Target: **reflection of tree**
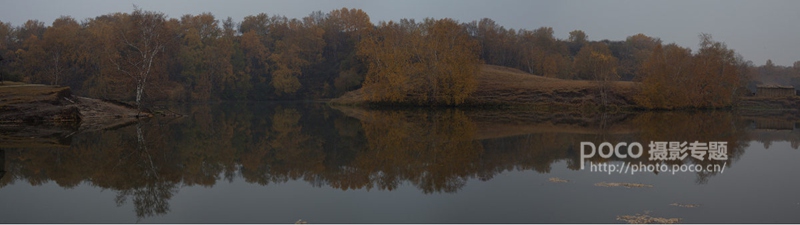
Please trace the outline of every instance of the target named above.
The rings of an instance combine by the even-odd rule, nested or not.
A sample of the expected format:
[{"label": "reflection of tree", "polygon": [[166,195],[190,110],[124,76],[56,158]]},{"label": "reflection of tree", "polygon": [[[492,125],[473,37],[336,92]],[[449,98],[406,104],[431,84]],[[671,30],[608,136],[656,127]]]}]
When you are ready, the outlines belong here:
[{"label": "reflection of tree", "polygon": [[[131,198],[138,216],[144,217],[168,213],[169,206],[168,201],[177,190],[181,174],[180,165],[173,151],[169,151],[163,127],[157,126],[149,122],[141,121],[137,124],[111,131],[100,131],[82,134],[74,137],[70,149],[18,149],[6,150],[14,179],[25,180],[33,185],[40,185],[52,180],[63,187],[74,187],[83,182],[88,182],[92,185],[106,189],[118,191],[117,203],[121,205]],[[2,186],[7,184],[4,178]]]},{"label": "reflection of tree", "polygon": [[[676,164],[690,163],[700,165],[704,167],[710,164],[722,164],[726,163],[729,168],[734,161],[741,157],[749,144],[746,140],[747,136],[747,132],[745,128],[745,123],[737,118],[733,113],[722,111],[702,111],[698,112],[650,112],[644,113],[636,117],[633,122],[641,131],[639,139],[645,141],[685,141],[690,142],[697,141],[701,142],[720,141],[726,141],[728,145],[728,161],[705,160],[701,161],[691,157],[687,157],[682,161],[668,161],[665,163]],[[697,183],[705,183],[710,176],[716,175],[716,173],[697,173]]]},{"label": "reflection of tree", "polygon": [[321,142],[317,139],[313,139],[303,132],[303,127],[299,125],[301,114],[295,109],[280,108],[275,108],[275,112],[271,119],[271,126],[255,144],[255,148],[249,149],[242,158],[243,163],[242,175],[249,182],[256,182],[262,184],[287,181],[302,178],[307,181],[313,181],[317,178],[312,175],[317,174],[325,170],[323,163],[325,155],[321,150]]},{"label": "reflection of tree", "polygon": [[136,164],[132,166],[139,172],[140,178],[135,180],[140,181],[129,189],[120,190],[116,199],[118,206],[124,204],[128,196],[132,196],[136,212],[139,218],[147,217],[164,214],[169,211],[169,204],[167,200],[171,198],[173,194],[177,192],[177,182],[166,180],[160,176],[162,172],[165,172],[163,166],[172,166],[169,164],[154,162],[164,160],[165,158],[153,155],[148,148],[148,143],[145,138],[143,128],[145,122],[139,121],[136,126],[137,134],[137,140],[135,152],[130,153],[133,156],[137,156],[132,163]]},{"label": "reflection of tree", "polygon": [[320,151],[320,145],[319,140],[313,139],[308,135],[302,132],[303,127],[299,125],[301,115],[297,110],[293,109],[277,108],[275,114],[272,119],[272,137],[269,142],[270,146],[274,153],[274,160],[271,164],[271,169],[275,175],[279,175],[283,180],[303,178],[308,181],[313,181],[311,174],[318,174],[324,170],[323,161],[325,156],[324,152]]},{"label": "reflection of tree", "polygon": [[395,112],[384,112],[378,111],[370,112],[362,124],[370,148],[357,156],[355,167],[371,174],[370,178],[375,182],[380,189],[394,190],[402,180],[408,180],[427,193],[443,191],[448,192],[454,192],[461,188],[478,167],[477,161],[480,157],[483,150],[480,144],[474,140],[476,129],[475,125],[459,110],[446,110],[420,113],[399,111]]},{"label": "reflection of tree", "polygon": [[4,149],[0,149],[0,182],[4,176],[6,172],[5,165],[5,151]]},{"label": "reflection of tree", "polygon": [[168,200],[177,192],[177,187],[174,183],[160,182],[154,182],[143,185],[145,186],[135,187],[128,189],[120,190],[115,200],[118,206],[124,205],[130,195],[133,197],[133,202],[137,216],[137,217],[142,218],[165,214],[169,211],[169,204]]},{"label": "reflection of tree", "polygon": [[[210,105],[199,105],[188,109],[192,123],[186,123],[170,126],[170,146],[176,148],[181,159],[181,170],[183,171],[182,182],[187,185],[192,185],[196,184],[210,187],[214,185],[222,172],[230,180],[235,172],[234,162],[236,154],[234,134],[240,129],[249,129],[248,123],[240,120],[233,115],[219,115],[214,118]],[[245,117],[240,114],[235,116]]]},{"label": "reflection of tree", "polygon": [[530,134],[487,140],[483,140],[482,143],[487,152],[481,159],[482,168],[480,177],[484,180],[488,180],[497,174],[506,170],[532,170],[542,173],[550,173],[552,163],[569,158],[568,151],[565,151],[572,142],[581,142],[580,136],[554,133],[539,133],[537,134]]},{"label": "reflection of tree", "polygon": [[[366,189],[393,190],[404,184],[411,184],[425,193],[455,192],[464,187],[469,179],[489,180],[504,171],[527,170],[549,173],[554,163],[565,161],[569,169],[577,170],[580,141],[639,142],[644,144],[650,141],[727,141],[729,145],[728,167],[745,152],[748,138],[755,138],[736,115],[729,112],[647,112],[628,116],[574,115],[545,120],[536,114],[495,119],[487,118],[501,116],[490,113],[454,109],[385,111],[377,110],[337,111],[322,105],[261,105],[223,104],[219,105],[197,105],[185,108],[189,117],[172,120],[150,120],[116,130],[80,133],[73,137],[70,149],[5,149],[7,174],[0,179],[0,188],[20,179],[36,186],[53,180],[62,187],[73,187],[85,183],[118,192],[117,203],[121,205],[132,202],[139,217],[155,216],[169,212],[169,199],[178,192],[178,187],[195,185],[212,186],[220,179],[231,181],[239,176],[247,182],[265,185],[293,180],[303,180],[317,187],[326,186],[343,190]],[[487,120],[508,134],[479,138]],[[706,182],[712,174],[697,174],[699,183]],[[708,164],[717,162],[694,161],[689,157],[684,163]],[[638,160],[650,163],[645,157]],[[633,163],[637,160],[624,159]],[[621,160],[614,158],[605,161]]]},{"label": "reflection of tree", "polygon": [[128,127],[128,129],[135,129],[136,139],[130,138],[123,132],[113,134],[106,138],[117,141],[120,145],[112,149],[103,149],[110,153],[110,157],[102,166],[103,170],[92,180],[95,185],[106,188],[119,191],[115,201],[119,205],[125,204],[131,197],[138,217],[141,218],[164,214],[170,210],[168,201],[178,190],[178,183],[180,179],[180,164],[176,160],[175,153],[168,150],[163,128],[156,123],[148,123],[140,120],[135,127]]}]

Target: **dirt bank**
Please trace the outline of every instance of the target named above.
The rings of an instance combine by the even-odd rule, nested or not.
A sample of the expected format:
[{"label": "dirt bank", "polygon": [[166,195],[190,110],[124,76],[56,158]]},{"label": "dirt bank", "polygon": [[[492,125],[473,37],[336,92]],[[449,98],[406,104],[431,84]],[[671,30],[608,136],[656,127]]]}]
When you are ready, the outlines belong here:
[{"label": "dirt bank", "polygon": [[[0,122],[3,126],[24,125],[42,125],[79,128],[80,130],[93,129],[104,129],[136,121],[138,111],[133,107],[118,103],[76,96],[73,95],[69,87],[31,84],[13,83],[8,82],[4,85],[0,85]],[[149,113],[141,113],[139,117],[151,117]]]}]

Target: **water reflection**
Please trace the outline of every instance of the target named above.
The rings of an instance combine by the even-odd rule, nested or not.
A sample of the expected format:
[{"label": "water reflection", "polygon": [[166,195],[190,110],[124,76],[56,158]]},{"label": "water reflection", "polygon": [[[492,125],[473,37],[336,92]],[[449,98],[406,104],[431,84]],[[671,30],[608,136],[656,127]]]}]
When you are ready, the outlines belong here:
[{"label": "water reflection", "polygon": [[361,122],[368,145],[366,149],[362,149],[356,157],[352,166],[355,173],[360,173],[369,176],[365,186],[369,187],[376,186],[380,189],[394,190],[402,181],[408,181],[425,193],[442,192],[454,192],[458,190],[466,183],[466,179],[473,177],[481,171],[480,157],[484,154],[484,149],[475,138],[477,128],[462,111],[450,109],[441,111],[431,112],[420,111],[416,112],[380,111],[366,112]]},{"label": "water reflection", "polygon": [[[434,110],[369,110],[349,108],[333,108],[320,104],[221,104],[186,106],[182,109],[189,116],[175,119],[155,119],[112,130],[83,132],[69,137],[69,149],[38,145],[27,147],[15,145],[11,148],[0,149],[3,170],[0,174],[0,188],[19,182],[40,185],[52,180],[65,189],[84,183],[116,192],[116,205],[132,204],[138,217],[143,218],[168,213],[170,199],[184,186],[213,186],[218,182],[243,178],[246,182],[267,185],[301,179],[316,187],[329,187],[343,190],[358,189],[394,190],[403,185],[412,185],[424,193],[454,193],[462,189],[469,179],[489,180],[505,171],[526,170],[549,173],[554,163],[565,161],[570,170],[579,170],[579,142],[584,141],[600,142],[699,141],[727,141],[729,145],[727,167],[732,167],[744,154],[749,142],[754,139],[768,147],[773,140],[790,141],[792,148],[797,149],[800,142],[795,118],[745,116],[725,111],[679,112],[653,112],[626,114],[539,113],[520,111],[489,111],[448,109]],[[716,174],[712,173],[697,173],[696,183],[703,184]],[[688,157],[683,161],[670,162],[679,164],[690,163],[705,165],[712,163]],[[595,157],[592,162],[620,161]],[[634,163],[649,161],[644,157],[627,161]]]},{"label": "water reflection", "polygon": [[5,151],[4,149],[0,149],[0,181],[4,177],[6,172],[5,168]]}]

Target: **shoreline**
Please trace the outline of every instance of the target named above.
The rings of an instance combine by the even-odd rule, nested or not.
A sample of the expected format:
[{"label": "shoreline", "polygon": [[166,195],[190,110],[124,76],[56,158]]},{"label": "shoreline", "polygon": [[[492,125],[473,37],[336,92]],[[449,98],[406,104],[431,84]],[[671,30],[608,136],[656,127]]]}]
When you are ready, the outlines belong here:
[{"label": "shoreline", "polygon": [[604,107],[600,100],[597,83],[586,80],[566,80],[535,75],[524,72],[516,69],[492,65],[484,65],[481,71],[475,78],[479,86],[461,105],[441,105],[412,102],[376,102],[368,100],[369,94],[379,91],[364,87],[348,92],[341,96],[330,100],[329,105],[367,108],[372,109],[446,108],[473,109],[520,109],[547,112],[559,112],[570,111],[592,113],[602,111],[607,112],[630,111],[688,111],[721,110],[772,111],[781,110],[800,110],[800,96],[767,97],[751,96],[740,96],[737,101],[728,106],[716,108],[693,108],[649,109],[637,103],[634,98],[637,94],[640,83],[629,81],[615,81],[610,84],[611,88],[607,97],[608,104]]},{"label": "shoreline", "polygon": [[25,125],[42,125],[77,128],[83,130],[105,129],[131,123],[143,118],[154,116],[147,112],[140,112],[131,106],[104,100],[90,98],[73,95],[69,87],[32,84],[12,83],[10,84],[0,85],[0,125],[6,126]]}]

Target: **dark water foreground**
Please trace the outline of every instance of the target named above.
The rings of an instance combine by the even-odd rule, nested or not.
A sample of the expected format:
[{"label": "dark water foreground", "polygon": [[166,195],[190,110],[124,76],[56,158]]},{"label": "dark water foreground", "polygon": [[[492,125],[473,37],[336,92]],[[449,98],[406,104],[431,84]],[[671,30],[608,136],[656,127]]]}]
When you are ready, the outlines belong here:
[{"label": "dark water foreground", "polygon": [[[398,111],[331,108],[323,104],[282,104],[250,103],[172,107],[189,115],[178,119],[153,119],[113,130],[83,132],[56,137],[57,143],[27,147],[0,143],[3,170],[0,182],[0,223],[292,223],[300,219],[313,223],[616,223],[630,215],[691,223],[741,223],[800,222],[800,181],[795,174],[800,170],[800,132],[797,119],[790,115],[754,116],[736,112],[655,112],[631,114],[542,114],[520,111],[405,110]],[[580,141],[640,142],[646,146],[651,141],[696,141],[727,141],[727,161],[701,161],[688,157],[668,164],[724,165],[725,171],[627,174],[596,172],[579,168]],[[590,163],[654,163],[646,159],[593,158]]]}]

